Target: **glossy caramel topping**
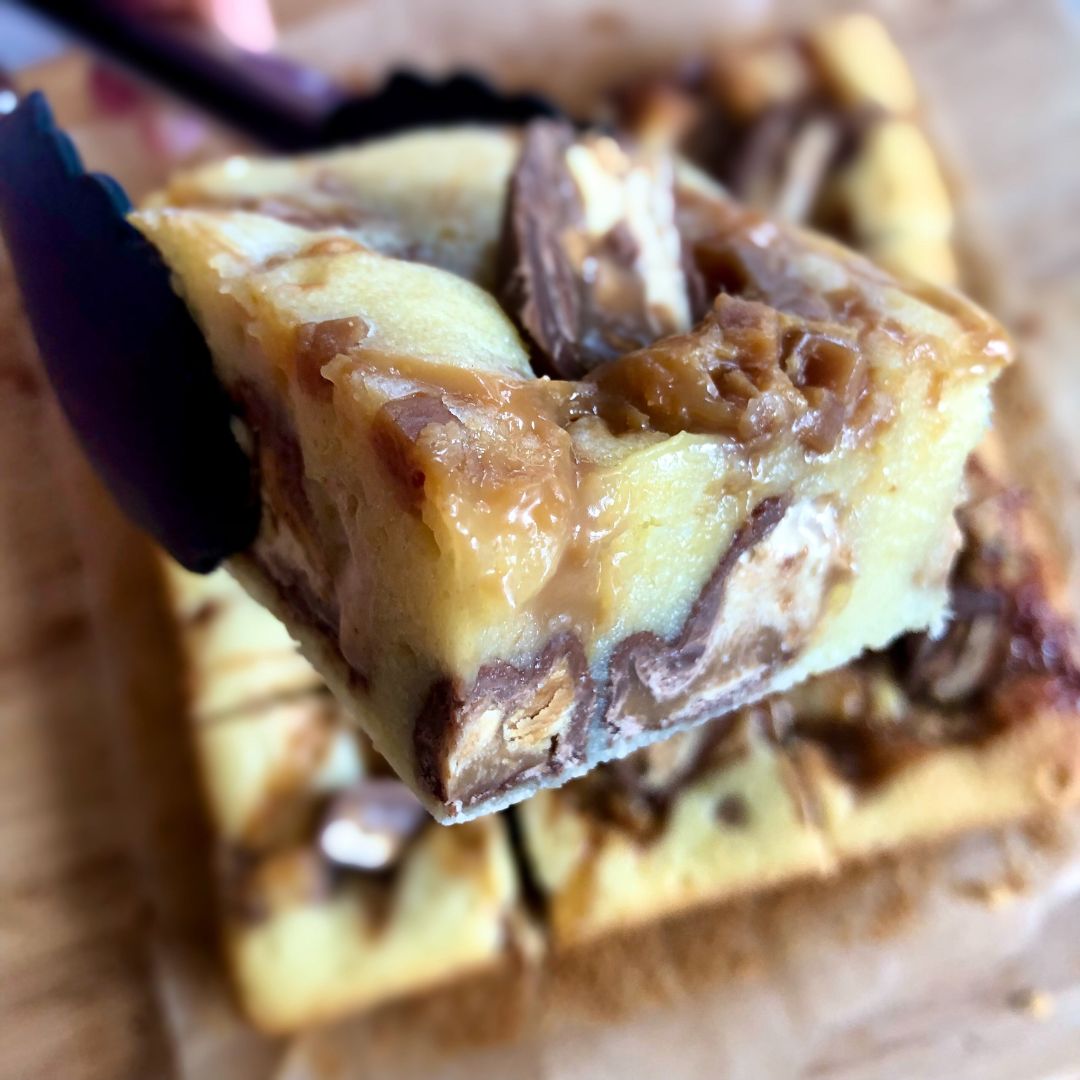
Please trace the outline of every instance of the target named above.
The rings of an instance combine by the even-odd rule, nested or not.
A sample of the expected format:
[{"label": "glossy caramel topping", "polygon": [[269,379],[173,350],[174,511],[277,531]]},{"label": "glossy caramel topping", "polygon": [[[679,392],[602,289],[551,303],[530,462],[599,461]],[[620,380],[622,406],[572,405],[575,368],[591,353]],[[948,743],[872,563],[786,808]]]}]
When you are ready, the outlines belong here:
[{"label": "glossy caramel topping", "polygon": [[869,384],[867,364],[851,330],[837,323],[808,323],[757,302],[721,294],[706,319],[689,334],[665,340],[599,368],[589,378],[601,391],[600,401],[612,402],[620,410],[629,405],[649,428],[669,434],[685,431],[726,436],[751,450],[762,450],[783,438],[795,438],[808,450],[825,453],[835,445],[845,421],[853,415]]},{"label": "glossy caramel topping", "polygon": [[575,529],[577,475],[572,446],[542,383],[505,381],[486,374],[458,372],[449,380],[450,386],[426,379],[415,383],[415,392],[387,401],[374,417],[372,436],[378,455],[396,482],[404,504],[436,529],[439,542],[450,546],[475,581],[489,584],[514,607],[529,597],[553,574]]}]

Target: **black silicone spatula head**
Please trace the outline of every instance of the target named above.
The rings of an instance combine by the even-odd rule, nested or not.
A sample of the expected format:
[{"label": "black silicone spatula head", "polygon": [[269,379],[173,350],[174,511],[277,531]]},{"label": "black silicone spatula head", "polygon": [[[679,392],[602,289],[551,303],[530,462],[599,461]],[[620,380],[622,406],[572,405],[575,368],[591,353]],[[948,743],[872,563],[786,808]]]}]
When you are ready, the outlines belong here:
[{"label": "black silicone spatula head", "polygon": [[44,364],[62,406],[91,461],[123,510],[186,567],[205,572],[252,542],[258,525],[258,498],[250,464],[233,435],[229,402],[214,375],[207,345],[182,300],[173,291],[166,269],[154,250],[125,219],[131,204],[119,186],[108,177],[86,173],[70,140],[58,130],[43,96],[32,94],[0,121],[0,224]]},{"label": "black silicone spatula head", "polygon": [[[56,128],[44,98],[33,94],[0,123],[0,222],[44,362],[59,399],[89,457],[123,510],[187,567],[205,572],[251,543],[257,529],[259,503],[251,466],[233,436],[228,400],[214,376],[207,346],[154,250],[127,221],[128,199],[109,177],[86,174],[69,139]],[[501,94],[483,79],[466,73],[437,78],[398,72],[372,95],[352,95],[321,75],[281,58],[248,54],[190,28],[182,33],[168,23],[125,15],[123,8],[95,0],[73,5],[55,0],[23,1],[147,77],[160,82],[262,142],[280,149],[313,149],[423,126],[465,122],[515,124],[557,112],[545,99],[531,94]]]},{"label": "black silicone spatula head", "polygon": [[23,6],[45,17],[144,78],[162,86],[267,147],[287,151],[313,150],[423,126],[463,122],[518,124],[540,116],[554,117],[558,110],[543,97],[530,93],[503,93],[477,74],[463,72],[441,77],[401,70],[367,93],[356,94],[324,74],[279,55],[248,52],[206,28],[172,18],[155,17],[138,6],[119,4],[112,0],[18,0]]},{"label": "black silicone spatula head", "polygon": [[510,94],[496,90],[489,81],[473,73],[458,73],[442,78],[435,78],[412,72],[396,72],[377,91],[367,96],[347,96],[322,119],[316,135],[317,145],[328,146],[384,135],[420,126],[435,126],[466,122],[493,124],[519,125],[538,118],[555,118],[562,115],[545,97],[531,93]]}]

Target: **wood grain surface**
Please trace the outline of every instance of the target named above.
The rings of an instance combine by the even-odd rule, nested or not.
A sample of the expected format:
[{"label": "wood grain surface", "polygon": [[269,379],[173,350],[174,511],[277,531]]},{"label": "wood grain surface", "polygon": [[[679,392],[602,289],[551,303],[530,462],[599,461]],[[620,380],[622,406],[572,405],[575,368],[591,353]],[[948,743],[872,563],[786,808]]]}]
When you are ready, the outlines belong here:
[{"label": "wood grain surface", "polygon": [[[106,716],[110,697],[100,675],[76,535],[61,492],[86,477],[58,474],[68,459],[53,446],[52,404],[16,315],[7,267],[0,269],[0,1077],[165,1077],[171,1071],[162,1010],[150,977],[148,914],[127,853],[133,822],[114,780],[115,753]],[[1012,322],[1044,387],[1055,387],[1076,358],[1080,305],[1080,53],[1063,5],[1002,0],[955,0],[949,3],[878,3],[906,47],[932,109],[932,121],[964,181],[965,203],[980,245],[1006,273],[997,305]],[[518,82],[530,81],[557,57],[568,73],[567,93],[583,94],[643,48],[656,58],[723,35],[730,28],[722,5],[673,0],[667,4],[669,33],[657,35],[650,3],[576,4],[568,0],[495,5],[479,0],[369,0],[346,11],[334,0],[282,0],[287,47],[297,55],[364,78],[376,65],[364,43],[376,29],[392,42],[378,56],[425,55],[425,43],[439,37],[455,60],[483,62],[469,23],[487,17],[488,31],[502,44],[494,64]],[[113,169],[136,189],[150,184],[159,168],[147,161],[130,129],[90,112],[82,92],[87,59],[72,53],[27,78],[53,93],[62,121],[73,124],[93,164]],[[1069,422],[1077,396],[1051,393],[1047,401],[1074,463],[1080,459],[1080,426]],[[1044,1025],[1046,1047],[1068,1047],[1065,1030]],[[1046,1077],[1071,1075],[1048,1048]],[[740,22],[755,18],[759,4],[736,3]],[[172,827],[193,830],[191,843],[199,843],[198,824],[178,819]]]}]

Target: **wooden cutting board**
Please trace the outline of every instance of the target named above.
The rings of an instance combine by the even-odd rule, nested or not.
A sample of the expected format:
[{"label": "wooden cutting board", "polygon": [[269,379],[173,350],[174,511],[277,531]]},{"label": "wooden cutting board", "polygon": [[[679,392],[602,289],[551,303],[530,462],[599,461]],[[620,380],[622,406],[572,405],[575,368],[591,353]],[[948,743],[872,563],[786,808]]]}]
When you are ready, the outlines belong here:
[{"label": "wooden cutting board", "polygon": [[[156,1077],[169,1075],[168,1039],[150,973],[148,917],[127,856],[132,820],[116,787],[106,713],[110,697],[101,680],[74,526],[66,513],[51,420],[52,404],[26,340],[10,331],[11,288],[0,265],[0,670],[0,1077]],[[901,38],[932,108],[932,123],[965,182],[965,204],[980,242],[1008,274],[996,306],[1010,320],[1041,383],[1071,463],[1080,461],[1080,425],[1068,422],[1078,407],[1076,379],[1063,379],[1075,358],[1080,322],[1080,47],[1065,8],[1048,1],[1020,5],[1010,0],[897,3],[876,3]],[[580,75],[565,82],[568,95],[583,95],[634,56],[666,57],[729,34],[733,10],[741,23],[755,19],[763,5],[746,0],[728,5],[681,0],[611,4],[554,0],[496,4],[483,0],[370,0],[347,7],[332,0],[281,0],[286,46],[296,56],[359,76],[371,73],[377,37],[380,57],[449,55],[457,62],[492,65],[517,82],[541,81],[553,64]],[[128,124],[92,113],[83,97],[86,57],[72,52],[22,80],[50,91],[62,122],[73,125],[91,164],[114,171],[137,191],[157,179]],[[1042,1024],[1032,1038],[1044,1047],[1045,1077],[1069,1075],[1067,1012]],[[471,28],[479,24],[488,36],[482,50]],[[805,19],[807,5],[789,5]]]}]

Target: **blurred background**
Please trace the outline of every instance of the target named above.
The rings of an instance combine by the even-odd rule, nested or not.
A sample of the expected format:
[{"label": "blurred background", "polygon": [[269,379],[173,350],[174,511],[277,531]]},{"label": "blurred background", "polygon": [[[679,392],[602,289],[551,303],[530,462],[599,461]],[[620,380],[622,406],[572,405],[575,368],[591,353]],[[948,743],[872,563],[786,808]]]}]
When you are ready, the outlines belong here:
[{"label": "blurred background", "polygon": [[[147,828],[114,780],[119,748],[106,721],[115,694],[85,589],[85,556],[59,491],[79,478],[57,454],[52,408],[39,373],[9,350],[0,350],[0,682],[0,1076],[158,1077],[170,1069],[169,1001],[158,998],[152,976],[154,912],[129,854],[132,835]],[[885,0],[867,5],[886,19],[912,64],[927,107],[927,122],[951,167],[963,217],[997,307],[1030,357],[1069,461],[1080,461],[1080,426],[1075,424],[1075,395],[1059,392],[1074,377],[1080,291],[1080,82],[1080,0],[949,0]],[[289,57],[355,88],[369,87],[402,62],[440,71],[458,65],[492,72],[505,86],[542,88],[573,109],[593,100],[599,89],[647,64],[664,65],[773,23],[801,23],[852,3],[768,3],[764,0],[519,0],[116,0],[116,9],[248,54]],[[0,113],[15,105],[12,89],[44,88],[92,166],[112,172],[138,196],[176,167],[254,145],[17,3],[0,0]],[[194,848],[205,842],[198,823],[174,807],[163,826]],[[0,333],[10,323],[10,300],[0,299]],[[1066,1026],[1047,1034],[1067,1046]],[[200,1075],[220,1076],[208,1062]]]}]

